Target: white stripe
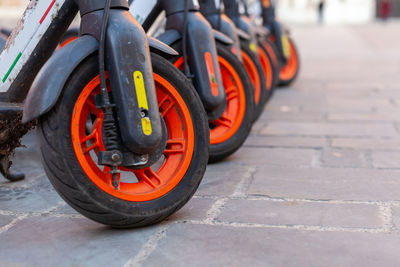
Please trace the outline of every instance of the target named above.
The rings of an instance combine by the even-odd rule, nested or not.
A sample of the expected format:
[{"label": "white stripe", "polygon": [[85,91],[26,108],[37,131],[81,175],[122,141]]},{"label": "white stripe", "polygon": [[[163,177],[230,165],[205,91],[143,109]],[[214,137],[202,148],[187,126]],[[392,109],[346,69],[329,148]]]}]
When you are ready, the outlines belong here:
[{"label": "white stripe", "polygon": [[[11,84],[15,79],[22,68],[26,63],[42,37],[49,27],[53,18],[57,17],[59,11],[66,0],[56,0],[53,6],[42,24],[39,22],[49,7],[50,1],[31,1],[28,7],[18,25],[19,25],[20,30],[13,42],[8,48],[3,50],[0,55],[0,92],[7,92]],[[8,71],[16,58],[21,51],[22,55],[5,83],[1,81]]]}]

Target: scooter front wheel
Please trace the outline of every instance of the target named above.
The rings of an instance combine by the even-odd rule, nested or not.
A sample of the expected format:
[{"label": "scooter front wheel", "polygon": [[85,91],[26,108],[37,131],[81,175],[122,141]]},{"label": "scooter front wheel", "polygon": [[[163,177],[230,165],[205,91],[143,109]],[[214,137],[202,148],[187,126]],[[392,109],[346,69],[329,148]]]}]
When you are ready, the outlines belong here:
[{"label": "scooter front wheel", "polygon": [[287,86],[291,84],[296,78],[299,72],[300,66],[300,60],[297,48],[294,42],[290,37],[289,40],[290,56],[286,64],[281,69],[279,76],[280,81],[279,85],[283,86]]},{"label": "scooter front wheel", "polygon": [[113,188],[109,167],[97,165],[97,152],[104,151],[103,136],[103,111],[95,106],[95,95],[100,93],[97,56],[92,56],[80,65],[69,79],[57,104],[50,112],[40,119],[38,133],[43,163],[49,179],[63,199],[80,213],[95,221],[118,228],[139,227],[159,222],[179,209],[189,200],[196,190],[204,174],[208,158],[209,134],[206,114],[197,94],[184,76],[174,66],[158,55],[152,55],[152,59],[159,109],[164,122],[167,135],[166,146],[160,159],[151,166],[142,169],[119,167],[119,174],[120,185],[118,189]]},{"label": "scooter front wheel", "polygon": [[[209,122],[210,132],[210,157],[209,162],[217,162],[222,160],[229,156],[239,149],[247,138],[251,130],[252,123],[254,116],[254,97],[252,84],[246,70],[236,56],[227,48],[224,45],[217,43],[218,61],[227,98],[227,102],[226,107],[222,115],[217,119]],[[183,71],[183,58],[181,57],[176,60],[174,65]],[[182,44],[175,44],[174,46],[179,52]]]},{"label": "scooter front wheel", "polygon": [[275,89],[278,84],[279,80],[279,72],[280,70],[278,65],[276,61],[274,61],[273,57],[275,56],[271,54],[268,49],[264,46],[262,42],[259,42],[258,47],[258,52],[260,60],[260,62],[265,74],[267,83],[267,101],[270,99],[273,94]]},{"label": "scooter front wheel", "polygon": [[243,60],[243,64],[251,80],[254,90],[254,96],[255,108],[253,121],[256,121],[262,113],[264,109],[265,104],[269,97],[269,93],[267,85],[267,78],[264,72],[264,70],[259,58],[258,57],[258,52],[254,45],[248,42],[242,41],[241,44],[241,52]]}]

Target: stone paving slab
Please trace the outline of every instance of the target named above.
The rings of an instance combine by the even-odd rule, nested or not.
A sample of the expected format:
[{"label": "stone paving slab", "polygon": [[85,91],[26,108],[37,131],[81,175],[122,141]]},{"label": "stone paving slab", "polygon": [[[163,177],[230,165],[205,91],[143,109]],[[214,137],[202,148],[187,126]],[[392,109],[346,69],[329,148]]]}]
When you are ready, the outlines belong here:
[{"label": "stone paving slab", "polygon": [[261,136],[253,135],[245,142],[244,146],[251,147],[280,147],[303,148],[316,148],[314,149],[323,148],[327,143],[327,139],[318,137],[296,137],[274,136]]},{"label": "stone paving slab", "polygon": [[4,266],[8,264],[27,266],[121,266],[128,260],[130,255],[137,253],[141,247],[154,232],[155,228],[149,228],[138,230],[128,230],[124,231],[111,229],[90,221],[84,218],[75,218],[40,216],[20,220],[14,225],[12,230],[1,234],[0,251],[0,266]]},{"label": "stone paving slab", "polygon": [[325,149],[322,154],[321,161],[321,166],[324,167],[349,168],[365,168],[369,167],[367,156],[363,152],[351,150]]},{"label": "stone paving slab", "polygon": [[259,199],[253,200],[233,199],[226,203],[222,212],[217,218],[218,221],[242,223],[277,225],[301,225],[331,227],[358,228],[380,228],[384,226],[384,222],[378,205],[322,202],[312,201],[308,202],[296,201],[275,201]]},{"label": "stone paving slab", "polygon": [[11,223],[13,219],[17,218],[15,216],[5,215],[0,215],[0,229],[1,229],[5,226]]},{"label": "stone paving slab", "polygon": [[279,148],[251,147],[253,148],[245,147],[241,147],[234,155],[230,156],[227,160],[233,162],[241,164],[273,165],[290,166],[311,166],[316,155],[316,151],[312,149],[288,148]]},{"label": "stone paving slab", "polygon": [[155,266],[161,262],[166,266],[187,266],[188,262],[192,266],[322,266],[398,266],[400,262],[398,255],[398,248],[400,244],[400,237],[396,236],[390,239],[385,235],[357,232],[353,233],[343,232],[304,231],[293,229],[280,229],[256,227],[239,227],[233,226],[219,227],[216,231],[215,226],[207,225],[180,224],[172,226],[166,233],[164,239],[159,242],[157,248],[142,266]]},{"label": "stone paving slab", "polygon": [[358,138],[333,138],[331,141],[331,146],[337,148],[347,148],[359,150],[400,150],[400,140],[396,138],[395,139],[387,138],[389,139],[371,138],[366,138],[362,139]]},{"label": "stone paving slab", "polygon": [[255,174],[253,175],[254,179],[247,192],[252,195],[260,195],[275,198],[312,199],[335,200],[381,201],[396,201],[400,200],[400,171],[396,170],[370,170],[346,168],[318,168],[314,169],[306,168],[300,168],[262,166],[257,169]]},{"label": "stone paving slab", "polygon": [[300,135],[309,136],[321,136],[344,137],[367,137],[390,137],[397,136],[398,134],[393,124],[386,123],[374,124],[352,123],[333,123],[293,122],[270,122],[267,127],[261,130],[261,135],[283,135],[296,136]]},{"label": "stone paving slab", "polygon": [[248,175],[249,170],[250,171],[251,167],[237,164],[233,164],[229,161],[218,164],[212,164],[208,166],[206,173],[200,186],[196,193],[197,195],[204,196],[204,195],[211,196],[228,196],[234,193],[238,184],[240,183],[244,176]]},{"label": "stone paving slab", "polygon": [[375,168],[398,169],[400,168],[399,161],[400,163],[400,152],[390,151],[381,151],[377,152],[372,152],[371,155],[373,162],[373,164]]}]

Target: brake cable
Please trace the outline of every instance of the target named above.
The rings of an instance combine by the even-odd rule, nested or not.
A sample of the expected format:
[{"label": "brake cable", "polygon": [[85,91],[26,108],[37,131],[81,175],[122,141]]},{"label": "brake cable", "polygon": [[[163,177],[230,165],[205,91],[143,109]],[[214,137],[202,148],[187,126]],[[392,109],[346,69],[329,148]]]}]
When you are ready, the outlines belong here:
[{"label": "brake cable", "polygon": [[106,0],[102,19],[101,32],[99,46],[99,61],[100,81],[100,85],[102,101],[102,106],[104,118],[103,117],[103,122],[105,141],[105,145],[106,151],[112,152],[111,158],[112,162],[109,167],[112,169],[108,172],[112,175],[112,184],[116,190],[119,188],[118,172],[118,166],[122,160],[122,154],[119,150],[118,141],[117,125],[113,113],[113,108],[115,105],[110,102],[110,98],[108,92],[105,71],[105,47],[106,35],[111,5],[111,0]]},{"label": "brake cable", "polygon": [[222,0],[219,1],[219,6],[217,7],[219,12],[218,21],[218,30],[220,30],[221,32],[222,22],[222,16],[223,12],[222,8],[223,8]]}]

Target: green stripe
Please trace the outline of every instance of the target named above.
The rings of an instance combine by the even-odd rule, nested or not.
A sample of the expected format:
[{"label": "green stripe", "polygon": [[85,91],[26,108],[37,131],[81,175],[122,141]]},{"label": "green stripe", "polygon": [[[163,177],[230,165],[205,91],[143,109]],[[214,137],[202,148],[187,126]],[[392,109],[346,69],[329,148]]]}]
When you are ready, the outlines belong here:
[{"label": "green stripe", "polygon": [[3,84],[5,82],[13,69],[19,60],[22,55],[21,51],[16,58],[6,74],[2,80]]}]

